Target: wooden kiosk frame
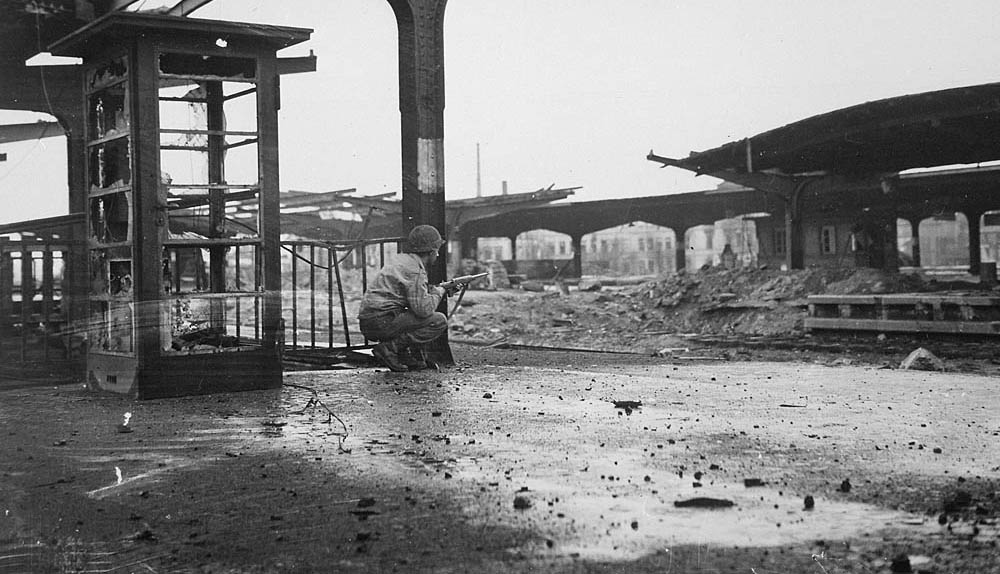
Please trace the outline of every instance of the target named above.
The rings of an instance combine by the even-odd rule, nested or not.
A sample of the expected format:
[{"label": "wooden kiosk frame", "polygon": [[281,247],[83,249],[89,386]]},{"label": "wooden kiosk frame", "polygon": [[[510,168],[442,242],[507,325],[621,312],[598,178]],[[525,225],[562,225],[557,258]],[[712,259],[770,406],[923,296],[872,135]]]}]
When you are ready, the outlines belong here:
[{"label": "wooden kiosk frame", "polygon": [[[279,90],[276,50],[308,40],[312,30],[119,11],[111,13],[51,45],[52,54],[82,57],[85,66],[82,99],[85,120],[86,212],[90,285],[87,375],[90,388],[147,398],[279,387],[281,383],[281,305],[277,117]],[[255,199],[256,215],[238,220],[226,211],[228,203]]]}]

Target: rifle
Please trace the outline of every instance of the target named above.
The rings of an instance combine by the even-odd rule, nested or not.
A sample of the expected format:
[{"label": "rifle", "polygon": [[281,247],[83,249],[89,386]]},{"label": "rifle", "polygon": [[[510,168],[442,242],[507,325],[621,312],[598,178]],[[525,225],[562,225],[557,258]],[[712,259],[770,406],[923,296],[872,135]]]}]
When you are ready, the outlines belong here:
[{"label": "rifle", "polygon": [[448,319],[456,312],[460,305],[467,289],[470,283],[475,280],[487,276],[489,272],[485,272],[477,274],[462,276],[451,279],[440,284],[441,287],[445,288],[447,294],[451,294],[452,292],[458,290],[459,296],[452,309],[447,315]]},{"label": "rifle", "polygon": [[484,272],[482,273],[456,277],[450,280],[440,283],[439,286],[449,291],[467,288],[470,283],[477,279],[488,276],[488,272]]}]

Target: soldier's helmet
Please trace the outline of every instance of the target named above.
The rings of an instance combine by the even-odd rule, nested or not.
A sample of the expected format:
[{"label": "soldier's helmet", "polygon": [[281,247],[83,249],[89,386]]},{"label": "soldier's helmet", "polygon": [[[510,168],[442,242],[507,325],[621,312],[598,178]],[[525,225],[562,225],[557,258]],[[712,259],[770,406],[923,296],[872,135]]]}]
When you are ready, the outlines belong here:
[{"label": "soldier's helmet", "polygon": [[412,229],[407,238],[407,243],[405,251],[411,253],[424,253],[437,251],[444,242],[436,228],[430,225],[418,225]]}]

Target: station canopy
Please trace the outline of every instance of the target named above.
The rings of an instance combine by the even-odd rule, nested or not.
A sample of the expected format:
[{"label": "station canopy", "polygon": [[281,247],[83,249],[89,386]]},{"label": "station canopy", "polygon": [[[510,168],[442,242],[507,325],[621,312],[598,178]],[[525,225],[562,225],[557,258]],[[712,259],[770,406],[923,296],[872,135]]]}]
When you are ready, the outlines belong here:
[{"label": "station canopy", "polygon": [[884,174],[913,169],[959,164],[973,164],[1000,159],[1000,82],[902,96],[869,102],[814,116],[738,141],[700,152],[695,152],[671,164],[701,174],[726,171],[742,173],[768,171],[790,175],[820,173],[851,175]]}]

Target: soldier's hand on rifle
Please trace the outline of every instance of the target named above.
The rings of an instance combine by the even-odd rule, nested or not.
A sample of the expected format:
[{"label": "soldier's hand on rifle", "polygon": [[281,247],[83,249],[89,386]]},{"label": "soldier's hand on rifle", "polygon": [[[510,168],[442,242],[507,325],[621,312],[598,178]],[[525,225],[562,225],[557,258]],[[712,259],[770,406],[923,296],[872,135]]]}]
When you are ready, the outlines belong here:
[{"label": "soldier's hand on rifle", "polygon": [[447,281],[440,284],[439,286],[444,289],[446,295],[451,296],[458,292],[462,286],[454,281]]},{"label": "soldier's hand on rifle", "polygon": [[482,273],[457,277],[448,281],[442,282],[439,286],[445,289],[447,295],[452,295],[468,287],[471,282],[482,277],[486,277],[489,273]]}]

